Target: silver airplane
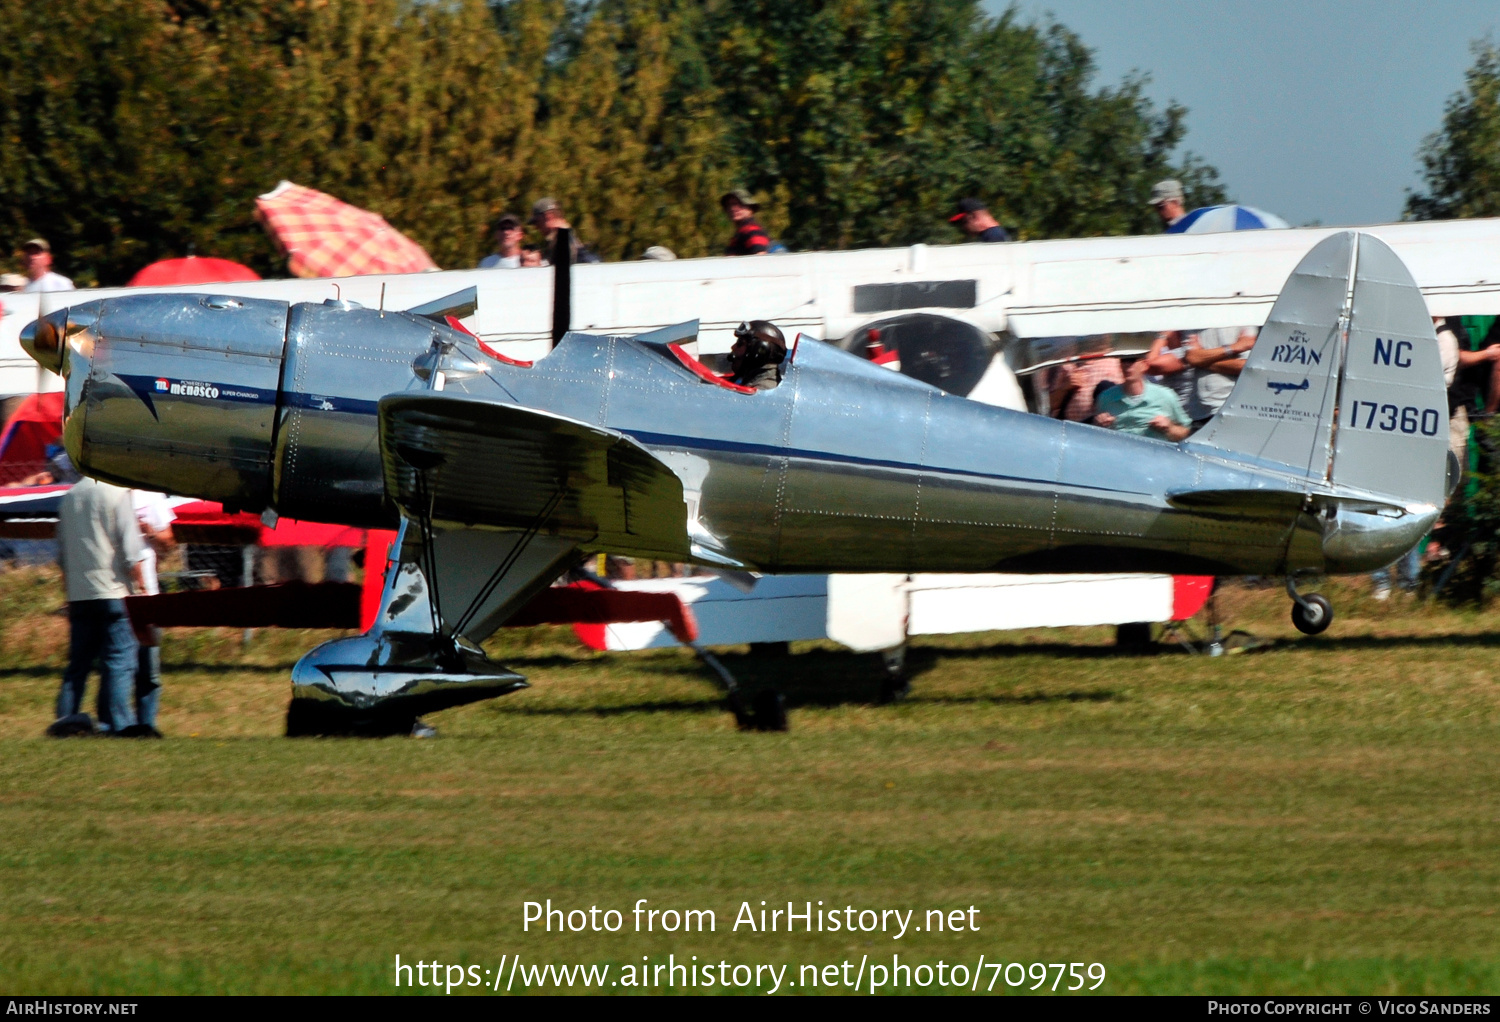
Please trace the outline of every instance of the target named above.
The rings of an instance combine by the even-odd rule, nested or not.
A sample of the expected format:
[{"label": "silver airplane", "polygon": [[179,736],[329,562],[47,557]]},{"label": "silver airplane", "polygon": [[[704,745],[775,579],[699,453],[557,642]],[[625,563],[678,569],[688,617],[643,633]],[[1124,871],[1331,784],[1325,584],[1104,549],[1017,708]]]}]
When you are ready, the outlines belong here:
[{"label": "silver airplane", "polygon": [[475,302],[471,292],[400,313],[335,301],[315,304],[175,293],[106,298],[55,311],[26,327],[22,343],[35,360],[66,379],[65,447],[80,470],[110,482],[221,501],[228,507],[315,521],[400,529],[376,624],[364,635],[323,643],[295,664],[287,733],[399,733],[423,714],[524,688],[524,678],[487,658],[478,644],[582,553],[598,551],[758,572],[1149,572],[1286,575],[1297,627],[1312,634],[1327,627],[1333,611],[1321,596],[1299,594],[1293,580],[1304,572],[1366,572],[1391,562],[1429,531],[1456,479],[1439,351],[1425,300],[1399,258],[1373,234],[1342,232],[1317,243],[1287,280],[1231,397],[1204,430],[1177,444],[970,402],[809,338],[798,338],[775,389],[735,387],[684,351],[697,323],[630,337],[567,333],[568,268],[558,269],[558,346],[533,364],[503,357],[457,324]]}]

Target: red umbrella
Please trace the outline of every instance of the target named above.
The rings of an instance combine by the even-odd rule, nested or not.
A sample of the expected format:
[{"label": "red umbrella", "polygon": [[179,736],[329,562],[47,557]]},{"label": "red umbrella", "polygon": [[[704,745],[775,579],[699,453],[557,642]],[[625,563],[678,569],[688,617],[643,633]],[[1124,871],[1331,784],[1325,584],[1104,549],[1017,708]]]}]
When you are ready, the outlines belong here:
[{"label": "red umbrella", "polygon": [[287,256],[291,273],[299,278],[330,277],[369,274],[421,272],[438,269],[424,249],[389,225],[380,215],[343,202],[325,193],[284,181],[271,192],[256,198],[257,216]]},{"label": "red umbrella", "polygon": [[46,448],[61,439],[64,395],[61,391],[29,395],[24,399],[0,435],[0,485],[10,485],[47,467]]},{"label": "red umbrella", "polygon": [[161,286],[205,284],[260,280],[259,275],[249,268],[239,263],[221,258],[189,256],[188,257],[162,260],[144,267],[130,279],[127,286]]}]

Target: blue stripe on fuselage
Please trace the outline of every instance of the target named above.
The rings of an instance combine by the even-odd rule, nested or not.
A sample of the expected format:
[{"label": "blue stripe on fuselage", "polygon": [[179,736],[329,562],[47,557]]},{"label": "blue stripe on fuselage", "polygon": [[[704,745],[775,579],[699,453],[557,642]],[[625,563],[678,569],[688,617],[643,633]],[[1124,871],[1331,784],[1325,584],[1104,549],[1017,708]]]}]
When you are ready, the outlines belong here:
[{"label": "blue stripe on fuselage", "polygon": [[759,456],[793,458],[890,469],[900,471],[919,472],[1048,486],[1064,485],[1074,490],[1090,490],[1128,495],[1151,496],[1147,491],[1122,491],[1108,487],[991,473],[936,465],[920,465],[865,457],[700,437],[692,437],[628,430],[619,430],[644,446],[672,449],[694,449]]},{"label": "blue stripe on fuselage", "polygon": [[[644,446],[674,449],[694,449],[751,456],[793,458],[900,471],[938,473],[946,475],[1047,486],[1060,485],[1057,480],[1017,476],[933,465],[917,465],[897,461],[696,436],[688,436],[622,429],[623,433]],[[283,396],[287,405],[298,409],[376,416],[379,402],[334,395],[294,392]],[[218,390],[218,397],[208,398],[193,394],[184,395],[199,400],[275,404],[277,392],[231,384],[189,381],[207,383]],[[146,401],[146,395],[165,397],[179,396],[154,390],[159,377],[121,375],[121,379]],[[1143,491],[1125,491],[1079,483],[1066,483],[1069,489],[1116,493],[1123,495],[1150,495]]]}]

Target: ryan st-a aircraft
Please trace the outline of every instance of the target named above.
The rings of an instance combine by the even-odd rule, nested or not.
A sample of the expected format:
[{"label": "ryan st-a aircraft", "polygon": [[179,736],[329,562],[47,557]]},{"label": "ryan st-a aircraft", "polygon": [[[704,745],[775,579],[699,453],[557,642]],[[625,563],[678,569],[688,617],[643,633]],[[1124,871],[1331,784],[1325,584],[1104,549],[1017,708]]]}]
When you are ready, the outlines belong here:
[{"label": "ryan st-a aircraft", "polygon": [[364,635],[323,643],[295,665],[288,732],[404,732],[420,714],[517,690],[525,679],[487,658],[478,644],[582,553],[597,551],[761,572],[1057,572],[1122,571],[1286,575],[1299,628],[1318,632],[1332,615],[1326,600],[1298,594],[1291,581],[1301,572],[1365,572],[1389,563],[1429,531],[1458,473],[1448,453],[1445,385],[1427,303],[1401,260],[1377,236],[1350,231],[1325,236],[1286,279],[1233,394],[1206,428],[1181,444],[1136,437],[968,401],[806,337],[790,348],[779,386],[764,391],[730,384],[683,350],[697,323],[632,336],[569,334],[534,363],[504,357],[456,324],[473,305],[472,293],[399,313],[337,301],[295,303],[209,294],[146,294],[89,301],[52,312],[26,328],[22,343],[39,364],[66,378],[65,443],[76,466],[98,478],[306,520],[401,529],[376,624]]}]

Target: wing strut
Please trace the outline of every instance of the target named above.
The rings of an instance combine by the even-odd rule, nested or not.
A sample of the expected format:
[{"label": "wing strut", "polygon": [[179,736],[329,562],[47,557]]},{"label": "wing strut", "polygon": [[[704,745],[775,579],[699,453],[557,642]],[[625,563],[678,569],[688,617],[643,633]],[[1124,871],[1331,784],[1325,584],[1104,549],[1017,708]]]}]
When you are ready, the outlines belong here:
[{"label": "wing strut", "polygon": [[427,474],[445,460],[442,455],[417,450],[401,444],[395,452],[415,470],[416,522],[422,542],[421,564],[428,581],[427,591],[433,634],[441,640],[442,646],[457,649],[457,637],[463,634],[557,508],[566,492],[560,484],[524,529],[519,539],[473,597],[462,614],[450,628],[445,623],[441,608],[440,585],[432,510],[434,502]]},{"label": "wing strut", "polygon": [[523,533],[520,539],[475,596],[454,626],[455,633],[461,633],[472,623],[474,616],[484,605],[555,510],[563,498],[564,490],[560,485],[550,499]]},{"label": "wing strut", "polygon": [[[433,500],[428,483],[428,472],[432,465],[425,463],[432,460],[430,455],[404,447],[397,453],[415,469],[418,512],[417,524],[420,534],[422,546],[421,559],[422,569],[428,580],[428,599],[432,622],[433,635],[452,643],[457,628],[451,633],[446,630],[441,611],[435,544],[433,540],[432,516]],[[418,456],[416,460],[424,464],[413,464],[413,456]],[[439,454],[438,463],[442,460]]]}]

